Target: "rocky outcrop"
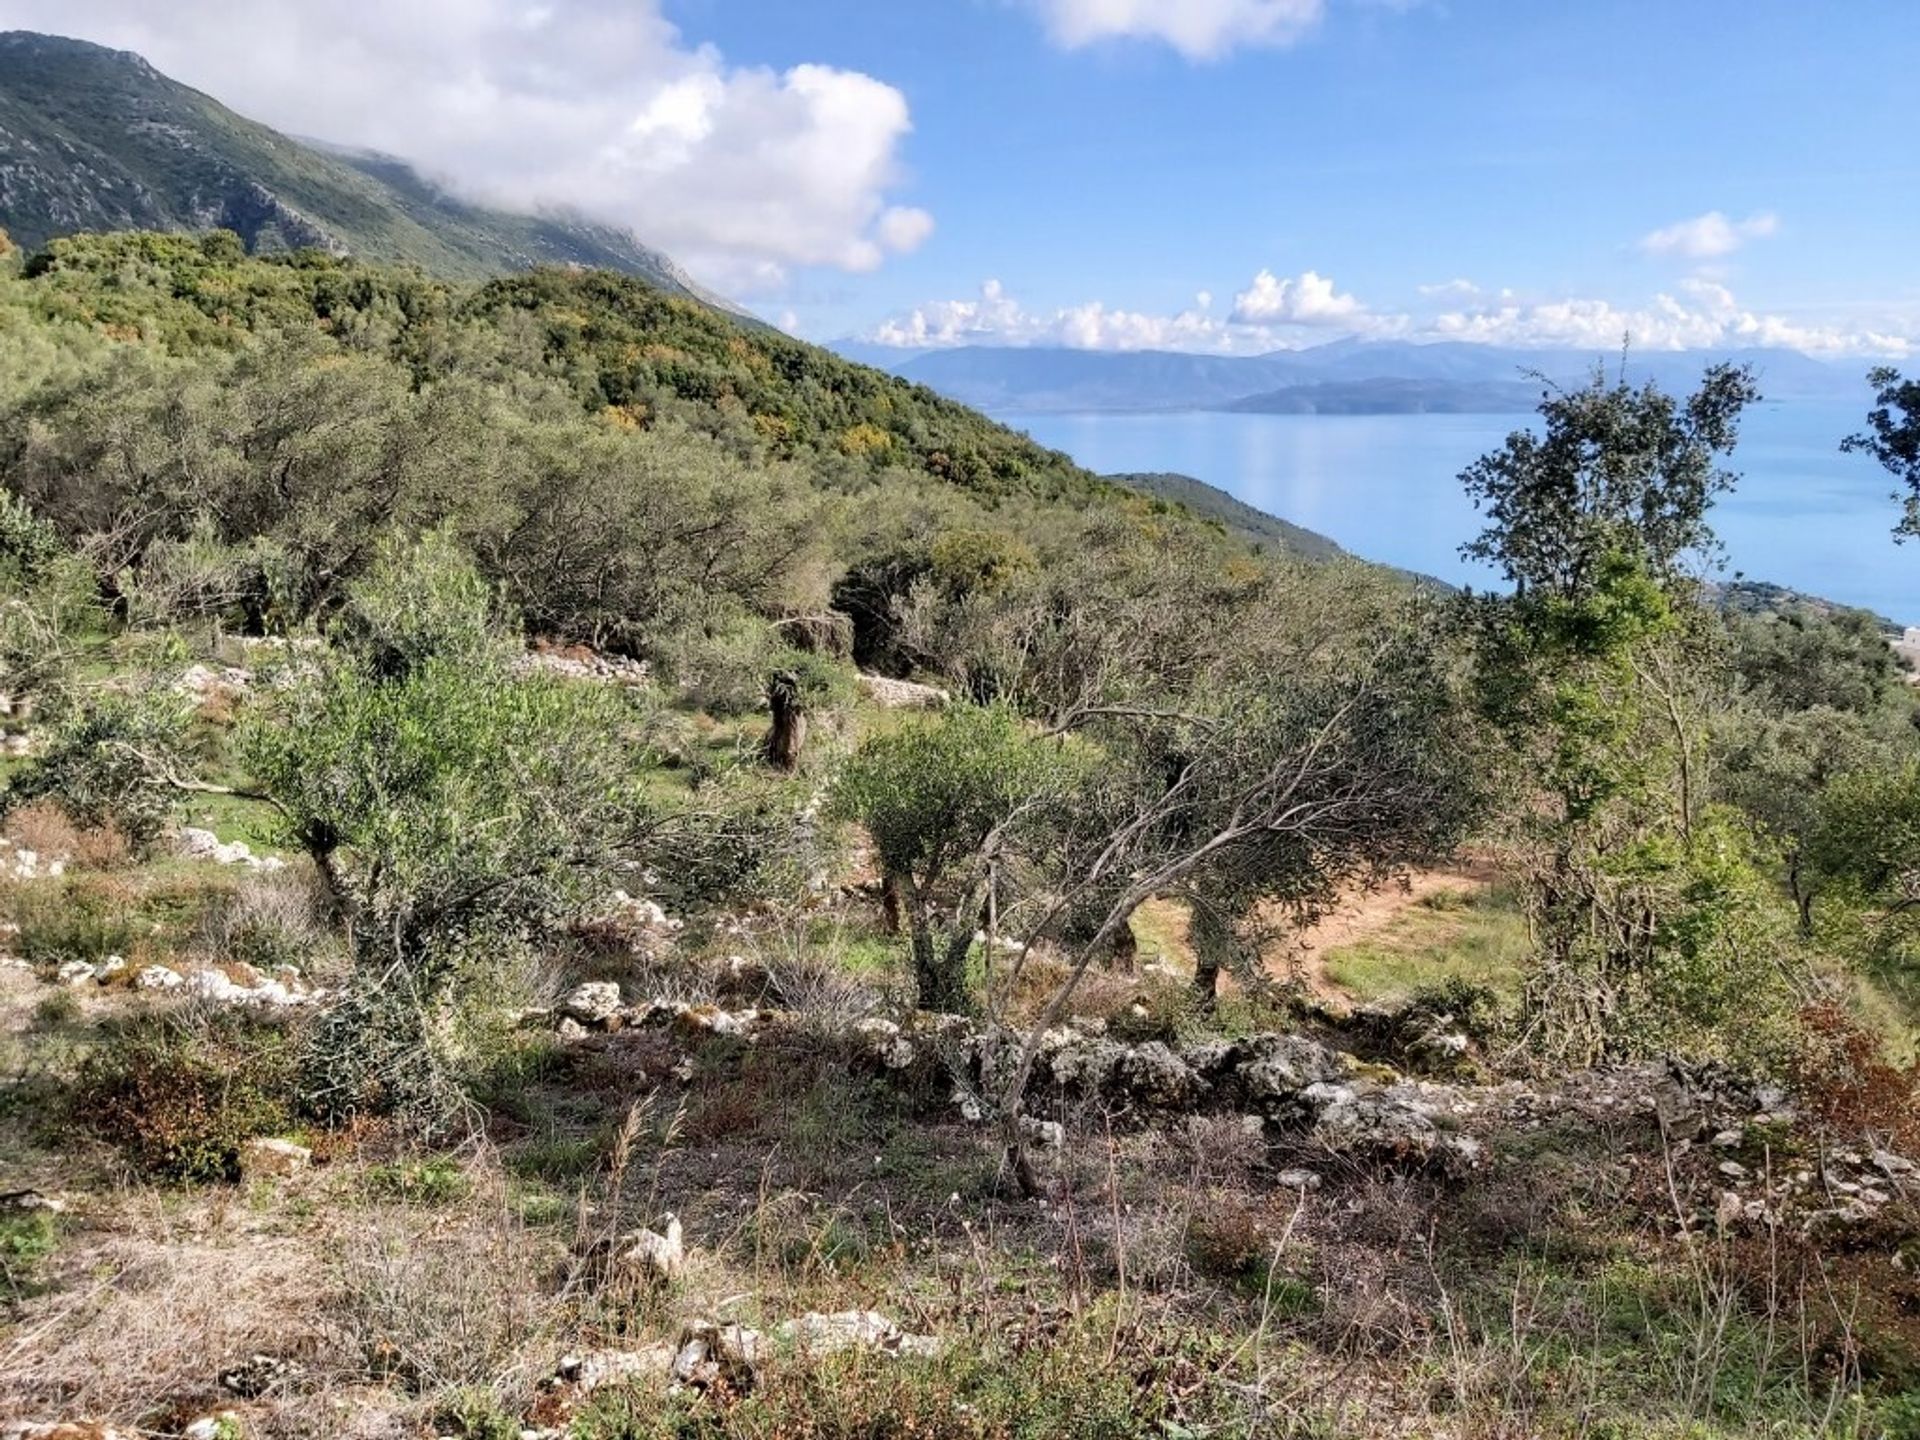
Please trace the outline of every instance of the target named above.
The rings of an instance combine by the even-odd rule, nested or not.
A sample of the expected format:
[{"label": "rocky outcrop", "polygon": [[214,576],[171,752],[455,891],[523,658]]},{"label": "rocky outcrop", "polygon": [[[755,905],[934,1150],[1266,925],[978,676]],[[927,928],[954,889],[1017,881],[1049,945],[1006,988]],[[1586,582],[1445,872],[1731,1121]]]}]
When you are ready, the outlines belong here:
[{"label": "rocky outcrop", "polygon": [[944,689],[862,672],[858,678],[859,688],[865,696],[884,709],[942,709],[951,702],[951,694]]},{"label": "rocky outcrop", "polygon": [[651,672],[646,662],[598,651],[586,646],[537,643],[520,662],[522,668],[579,680],[643,687],[650,682]]},{"label": "rocky outcrop", "polygon": [[631,1277],[659,1286],[665,1286],[677,1281],[685,1270],[686,1254],[681,1223],[676,1216],[667,1215],[661,1231],[643,1228],[619,1242],[616,1248],[615,1264],[619,1271]]},{"label": "rocky outcrop", "polygon": [[240,1167],[242,1176],[250,1180],[291,1177],[306,1170],[312,1162],[312,1151],[294,1142],[278,1138],[262,1137],[247,1141],[240,1149]]},{"label": "rocky outcrop", "polygon": [[312,1005],[325,997],[326,991],[309,985],[295,966],[280,966],[270,976],[244,963],[185,971],[161,964],[148,964],[135,968],[123,957],[111,954],[97,964],[78,960],[64,963],[53,975],[53,983],[71,987],[88,987],[130,984],[134,990],[159,995],[172,994],[220,1006],[255,1006],[272,1009],[286,1009]]},{"label": "rocky outcrop", "polygon": [[[1039,1038],[1026,1093],[1037,1129],[1032,1138],[1041,1145],[1061,1143],[1058,1124],[1045,1115],[1077,1101],[1095,1101],[1152,1116],[1199,1112],[1242,1113],[1278,1134],[1293,1134],[1332,1152],[1469,1168],[1481,1160],[1480,1146],[1458,1130],[1458,1120],[1479,1108],[1472,1090],[1409,1080],[1378,1071],[1305,1036],[1273,1033],[1176,1047],[1158,1039],[1134,1044],[1112,1039],[1096,1024],[1050,1029]],[[920,1013],[901,1021],[872,1017],[856,1022],[839,1037],[880,1072],[923,1094],[951,1090],[957,1111],[968,1121],[984,1122],[1019,1057],[1021,1037],[957,1017]],[[665,1028],[687,1042],[722,1035],[754,1042],[781,1029],[804,1030],[810,1021],[787,1012],[662,1002],[617,1006],[617,987],[605,982],[577,988],[561,1007],[561,1036],[585,1043],[595,1033],[646,1027]]]},{"label": "rocky outcrop", "polygon": [[179,833],[180,852],[188,858],[267,871],[283,869],[286,862],[278,857],[255,855],[244,841],[221,842],[214,832],[193,827],[185,827]]},{"label": "rocky outcrop", "polygon": [[764,1366],[779,1356],[813,1358],[854,1350],[895,1357],[934,1357],[943,1349],[937,1337],[910,1333],[881,1313],[869,1310],[827,1313],[809,1312],[763,1331],[739,1323],[697,1319],[683,1328],[677,1343],[660,1343],[634,1350],[608,1350],[569,1355],[560,1362],[555,1379],[581,1395],[609,1385],[654,1385],[666,1390],[703,1391],[723,1383],[730,1392],[740,1395],[753,1389]]}]

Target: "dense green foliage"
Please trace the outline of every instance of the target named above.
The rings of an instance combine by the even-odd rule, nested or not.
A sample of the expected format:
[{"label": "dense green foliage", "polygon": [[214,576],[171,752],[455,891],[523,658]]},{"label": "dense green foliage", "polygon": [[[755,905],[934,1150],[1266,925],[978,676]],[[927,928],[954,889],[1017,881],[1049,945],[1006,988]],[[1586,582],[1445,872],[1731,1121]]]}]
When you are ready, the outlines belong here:
[{"label": "dense green foliage", "polygon": [[[1548,1050],[1581,1063],[1618,1049],[1735,1051],[1748,1063],[1777,1063],[1794,997],[1785,983],[1786,937],[1766,901],[1768,886],[1754,845],[1732,816],[1714,806],[1705,782],[1715,709],[1725,685],[1685,561],[1713,549],[1706,515],[1714,495],[1733,483],[1718,458],[1734,446],[1740,411],[1755,395],[1744,371],[1712,369],[1687,402],[1595,377],[1586,390],[1550,397],[1543,405],[1544,435],[1518,434],[1462,476],[1491,523],[1466,552],[1501,565],[1515,592],[1480,603],[1475,618],[1483,707],[1519,762],[1513,824],[1528,878],[1528,900],[1541,947],[1529,994]],[[1766,673],[1765,659],[1749,649],[1751,667]]]},{"label": "dense green foliage", "polygon": [[[1000,1011],[972,948],[980,926],[1068,960],[1052,1009],[1146,899],[1177,898],[1193,908],[1201,998],[1262,939],[1473,838],[1496,796],[1532,888],[1535,1036],[1568,1055],[1665,1047],[1777,1062],[1811,945],[1864,958],[1857,917],[1898,900],[1837,838],[1863,774],[1894,774],[1913,757],[1901,673],[1870,616],[1796,609],[1721,619],[1687,572],[1714,548],[1708,516],[1752,381],[1722,367],[1685,401],[1604,380],[1547,398],[1540,433],[1521,432],[1464,477],[1491,522],[1471,552],[1504,567],[1514,594],[1450,600],[1363,565],[1301,562],[1286,535],[1112,487],[981,417],[915,387],[614,274],[543,271],[469,287],[312,253],[250,258],[229,238],[142,234],[60,240],[0,280],[0,346],[20,380],[0,401],[9,683],[57,697],[52,741],[13,779],[12,801],[43,797],[141,844],[159,832],[198,763],[178,713],[73,679],[75,635],[243,634],[287,640],[279,676],[248,709],[230,765],[324,878],[359,979],[322,1026],[328,1064],[380,1035],[410,1037],[370,1070],[307,1075],[338,1109],[403,1080],[400,1056],[434,1061],[400,1088],[430,1097],[458,1070],[457,998],[552,943],[626,872],[654,866],[653,892],[693,907],[791,879],[819,844],[806,790],[866,828],[907,925],[909,966],[923,1004]],[[776,779],[746,737],[727,761],[699,751],[668,710],[735,725],[775,690],[822,714],[823,751],[785,753]],[[848,664],[939,679],[964,698],[949,714],[843,740]],[[577,686],[522,662],[525,631],[644,659],[665,692]]]},{"label": "dense green foliage", "polygon": [[1920,535],[1920,381],[1908,380],[1890,366],[1872,370],[1868,380],[1876,389],[1875,406],[1868,414],[1868,429],[1843,441],[1843,449],[1870,455],[1894,476],[1900,487],[1894,498],[1903,505],[1903,513],[1894,530],[1901,539]]},{"label": "dense green foliage", "polygon": [[1072,796],[1080,767],[1060,743],[1031,736],[1016,713],[1003,706],[960,706],[937,718],[871,738],[846,767],[838,782],[836,805],[867,828],[888,881],[899,888],[909,928],[918,998],[925,1008],[948,1011],[969,1009],[965,963],[996,876],[995,867],[1030,849],[1026,832],[1043,831]]}]

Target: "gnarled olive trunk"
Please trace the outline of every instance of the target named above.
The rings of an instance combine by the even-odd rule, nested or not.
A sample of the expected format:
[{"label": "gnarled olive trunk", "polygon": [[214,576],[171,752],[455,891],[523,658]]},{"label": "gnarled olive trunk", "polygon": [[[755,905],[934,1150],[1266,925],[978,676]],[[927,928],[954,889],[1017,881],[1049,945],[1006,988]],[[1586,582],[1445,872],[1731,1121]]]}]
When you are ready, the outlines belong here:
[{"label": "gnarled olive trunk", "polygon": [[1205,1010],[1211,1010],[1216,1002],[1220,973],[1231,966],[1234,957],[1235,939],[1230,922],[1219,908],[1204,901],[1197,901],[1192,908],[1189,939],[1196,958],[1193,986],[1197,1003]]},{"label": "gnarled olive trunk", "polygon": [[768,764],[790,773],[798,767],[807,732],[807,721],[797,676],[791,671],[781,671],[771,677],[767,691],[772,720],[764,747]]}]

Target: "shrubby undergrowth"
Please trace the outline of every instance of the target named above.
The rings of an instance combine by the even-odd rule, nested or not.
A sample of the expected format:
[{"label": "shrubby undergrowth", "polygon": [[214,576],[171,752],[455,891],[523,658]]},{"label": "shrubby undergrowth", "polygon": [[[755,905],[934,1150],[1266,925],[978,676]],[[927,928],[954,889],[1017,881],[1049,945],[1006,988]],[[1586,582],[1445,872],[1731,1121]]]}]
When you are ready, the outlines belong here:
[{"label": "shrubby undergrowth", "polygon": [[[1388,1062],[1459,1088],[1493,1077],[1709,1075],[1859,1141],[1856,1173],[1911,1136],[1920,789],[1912,690],[1870,617],[1811,611],[1724,618],[1696,580],[1751,378],[1716,368],[1688,398],[1593,379],[1466,473],[1510,593],[1459,597],[1354,563],[1303,563],[1134,496],[929,393],[611,276],[549,272],[468,288],[313,254],[250,260],[219,239],[113,235],[63,241],[0,278],[0,642],[8,736],[0,891],[19,957],[62,990],[31,1022],[68,1068],[68,1115],[167,1182],[234,1180],[247,1140],[291,1133],[370,1158],[360,1195],[452,1212],[490,1206],[486,1233],[369,1232],[342,1273],[363,1370],[477,1434],[534,1406],[520,1349],[573,1326],[624,1341],[664,1320],[684,1273],[599,1287],[620,1234],[711,1194],[709,1266],[744,1255],[798,1299],[868,1272],[951,1324],[940,1355],[848,1355],[673,1399],[612,1389],[577,1410],[578,1436],[1255,1433],[1289,1411],[1247,1359],[1282,1324],[1310,1389],[1325,1359],[1443,1381],[1462,1413],[1610,1379],[1585,1353],[1681,1356],[1694,1372],[1681,1424],[1733,1412],[1865,1417],[1860,1338],[1779,1313],[1780,1253],[1706,1255],[1690,1237],[1744,1223],[1732,1185],[1812,1160],[1776,1105],[1686,1151],[1586,1156],[1570,1190],[1552,1126],[1495,1138],[1540,1149],[1542,1175],[1464,1206],[1435,1155],[1484,1158],[1473,1101],[1435,1121]],[[1356,897],[1465,854],[1500,876],[1501,933],[1525,974],[1413,986],[1410,1004],[1355,1015],[1286,972],[1294,944]],[[1306,1109],[1160,1123],[1234,1037],[1309,1027],[1239,1056]],[[1603,1285],[1527,1271],[1539,1235],[1591,1244],[1644,1312],[1630,1341]],[[1050,1271],[1001,1290],[1006,1254],[969,1216],[1003,1202],[1046,1232]],[[1343,1153],[1346,1219],[1291,1250],[1341,1126],[1404,1121]],[[1036,1061],[1078,1020],[1090,1075],[1029,1115]],[[178,1001],[190,969],[200,1000],[280,974],[303,988],[281,1013]],[[1680,1269],[1632,1270],[1676,1233],[1689,1239]],[[1771,1337],[1787,1325],[1809,1348],[1796,1379]],[[1287,1064],[1357,1050],[1312,1083]],[[626,1177],[642,1153],[657,1169],[644,1199]],[[794,1220],[849,1175],[832,1215]],[[946,1125],[954,1112],[991,1123],[991,1142]],[[1345,1395],[1313,1423],[1375,1412]]]}]

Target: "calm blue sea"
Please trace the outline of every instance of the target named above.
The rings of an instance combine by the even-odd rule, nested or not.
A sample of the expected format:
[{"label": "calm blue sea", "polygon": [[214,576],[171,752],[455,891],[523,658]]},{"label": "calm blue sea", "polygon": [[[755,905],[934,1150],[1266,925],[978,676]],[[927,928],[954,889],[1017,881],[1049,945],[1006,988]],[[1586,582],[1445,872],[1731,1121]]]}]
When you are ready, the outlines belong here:
[{"label": "calm blue sea", "polygon": [[[1274,416],[1195,412],[1145,415],[1083,414],[1006,414],[996,417],[1101,473],[1171,471],[1198,477],[1267,512],[1327,534],[1357,555],[1463,583],[1486,585],[1492,577],[1460,560],[1457,548],[1479,530],[1478,518],[1456,482],[1460,469],[1527,422],[1523,416]],[[1865,457],[1840,454],[1839,441],[1864,421],[1861,411],[1835,406],[1781,404],[1750,412],[1733,463],[1743,482],[1715,510],[1714,523],[1730,555],[1728,573],[1779,583],[1920,625],[1920,541],[1897,547],[1890,534],[1896,515],[1891,478]]]}]

